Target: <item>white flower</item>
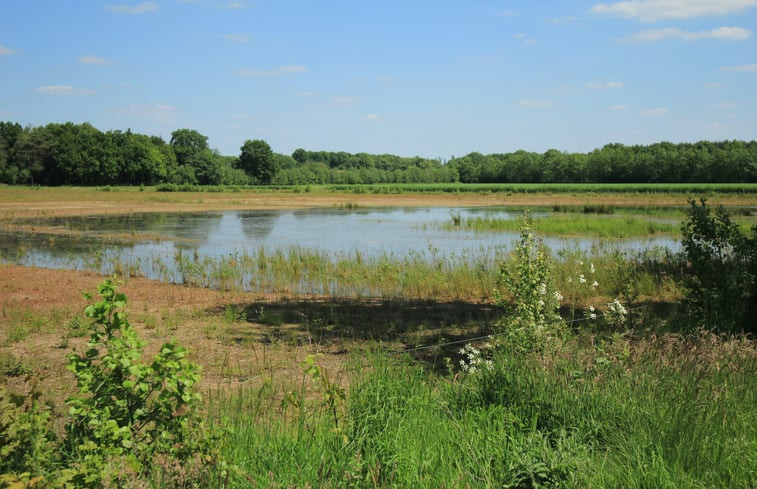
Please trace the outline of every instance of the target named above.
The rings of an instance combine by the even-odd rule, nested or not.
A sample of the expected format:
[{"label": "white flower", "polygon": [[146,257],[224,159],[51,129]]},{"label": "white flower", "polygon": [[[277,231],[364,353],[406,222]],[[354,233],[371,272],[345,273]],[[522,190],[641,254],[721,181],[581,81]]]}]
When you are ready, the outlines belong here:
[{"label": "white flower", "polygon": [[596,311],[595,310],[594,306],[591,306],[590,304],[589,309],[592,313]]},{"label": "white flower", "polygon": [[597,281],[593,281],[592,285],[592,289],[596,289],[598,286],[599,285]]},{"label": "white flower", "polygon": [[590,266],[590,271],[593,275],[595,272],[595,268],[593,263],[591,263]]},{"label": "white flower", "polygon": [[614,314],[620,316],[625,316],[627,313],[627,311],[620,301],[616,299],[609,303],[608,306],[609,310]]},{"label": "white flower", "polygon": [[547,288],[545,283],[540,283],[538,287],[538,292],[539,290],[540,295],[545,295],[547,291]]},{"label": "white flower", "polygon": [[554,299],[558,302],[562,301],[563,300],[563,296],[562,295],[559,291],[555,290],[553,293]]},{"label": "white flower", "polygon": [[567,281],[568,283],[572,283],[572,277],[568,277]]},{"label": "white flower", "polygon": [[579,281],[581,284],[586,283],[587,280],[586,279],[583,274],[580,274],[579,277]]},{"label": "white flower", "polygon": [[590,315],[590,319],[593,320],[595,320],[597,316],[595,313],[591,313]]}]

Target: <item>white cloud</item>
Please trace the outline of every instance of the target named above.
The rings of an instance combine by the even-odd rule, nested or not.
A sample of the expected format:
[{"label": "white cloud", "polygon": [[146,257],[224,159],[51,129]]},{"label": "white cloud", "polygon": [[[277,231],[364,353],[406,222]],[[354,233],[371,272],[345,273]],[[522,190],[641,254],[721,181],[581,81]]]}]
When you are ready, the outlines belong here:
[{"label": "white cloud", "polygon": [[593,90],[612,89],[619,89],[624,87],[624,82],[601,82],[603,83],[595,82],[586,84],[588,88]]},{"label": "white cloud", "polygon": [[539,99],[526,98],[518,100],[518,106],[526,108],[548,108],[553,106],[553,103],[548,101]]},{"label": "white cloud", "polygon": [[333,104],[340,105],[354,105],[360,100],[359,97],[350,95],[338,95],[340,96],[333,96],[330,100]]},{"label": "white cloud", "polygon": [[757,72],[757,63],[751,64],[736,66],[725,66],[720,68],[720,71],[739,72]]},{"label": "white cloud", "polygon": [[610,105],[609,109],[615,111],[619,111],[628,110],[630,107],[628,105],[624,104],[616,104],[611,106]]},{"label": "white cloud", "polygon": [[177,120],[178,114],[178,110],[175,106],[167,104],[132,104],[125,110],[128,114],[140,117],[151,119],[157,122],[166,124],[173,123]]},{"label": "white cloud", "polygon": [[646,117],[655,117],[664,116],[669,113],[668,109],[664,108],[655,108],[651,109],[644,110],[639,112],[639,115]]},{"label": "white cloud", "polygon": [[621,39],[620,42],[626,43],[641,42],[649,42],[660,41],[671,38],[675,38],[685,41],[692,41],[704,39],[712,39],[734,41],[744,40],[750,37],[753,32],[748,29],[737,27],[722,27],[706,31],[687,31],[676,28],[667,28],[642,31],[626,38]]},{"label": "white cloud", "polygon": [[95,56],[87,55],[86,56],[82,56],[78,58],[79,63],[86,64],[100,65],[104,65],[108,63],[106,59]]},{"label": "white cloud", "polygon": [[285,65],[272,70],[264,70],[242,69],[238,70],[237,73],[242,76],[257,77],[274,77],[283,75],[289,73],[301,73],[306,71],[306,67],[298,65]]},{"label": "white cloud", "polygon": [[380,115],[376,114],[367,114],[362,117],[363,120],[373,121],[374,120],[378,120],[382,117]]},{"label": "white cloud", "polygon": [[14,54],[14,50],[11,49],[3,45],[0,45],[0,56],[9,55],[10,55]]},{"label": "white cloud", "polygon": [[35,92],[44,94],[53,95],[71,95],[75,92],[71,85],[49,85],[47,86],[42,86],[35,89]]},{"label": "white cloud", "polygon": [[670,19],[684,19],[705,16],[733,14],[748,8],[757,6],[757,0],[631,0],[618,2],[611,4],[596,4],[589,11],[593,13],[615,15],[625,18],[631,18],[646,22],[653,22]]},{"label": "white cloud", "polygon": [[220,37],[228,41],[236,43],[246,43],[250,41],[250,37],[246,35],[242,34],[229,33],[227,34],[221,34]]},{"label": "white cloud", "polygon": [[559,17],[548,19],[547,22],[554,25],[569,24],[575,23],[577,19],[575,16],[565,16],[563,17]]},{"label": "white cloud", "polygon": [[318,94],[317,93],[317,92],[310,90],[304,90],[306,91],[301,91],[297,93],[298,96],[303,97],[312,97]]},{"label": "white cloud", "polygon": [[531,45],[538,43],[537,42],[534,38],[529,37],[524,33],[517,33],[512,37],[519,40],[524,44]]},{"label": "white cloud", "polygon": [[278,70],[284,73],[299,73],[304,72],[306,71],[306,67],[298,65],[286,65],[285,66],[281,66]]},{"label": "white cloud", "polygon": [[128,14],[137,15],[146,13],[158,10],[158,4],[154,2],[146,2],[141,4],[135,5],[106,5],[105,8],[108,11],[116,13]]}]

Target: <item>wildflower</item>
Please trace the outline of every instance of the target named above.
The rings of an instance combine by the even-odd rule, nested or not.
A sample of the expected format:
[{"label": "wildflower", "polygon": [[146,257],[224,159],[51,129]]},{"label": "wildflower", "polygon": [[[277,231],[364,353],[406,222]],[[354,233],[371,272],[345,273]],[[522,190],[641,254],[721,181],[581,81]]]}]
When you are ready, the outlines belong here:
[{"label": "wildflower", "polygon": [[599,285],[597,281],[593,281],[592,286],[591,284],[592,289],[596,289],[598,286]]},{"label": "wildflower", "polygon": [[597,316],[595,312],[595,310],[594,306],[589,306],[590,315],[589,316],[591,320],[595,320]]},{"label": "wildflower", "polygon": [[586,283],[587,281],[584,275],[582,274],[580,274],[579,277],[579,282],[582,284]]},{"label": "wildflower", "polygon": [[593,275],[595,272],[595,268],[593,263],[591,263],[590,266],[590,271]]},{"label": "wildflower", "polygon": [[556,302],[557,300],[558,304],[560,302],[563,300],[563,296],[562,295],[559,291],[555,290],[554,292],[553,290],[553,296]]},{"label": "wildflower", "polygon": [[539,294],[542,295],[546,295],[547,289],[546,284],[544,283],[540,283],[538,287]]},{"label": "wildflower", "polygon": [[567,281],[568,283],[572,283],[572,277],[568,277]]},{"label": "wildflower", "polygon": [[616,299],[607,305],[609,309],[612,313],[624,316],[627,314],[627,311],[623,305]]}]

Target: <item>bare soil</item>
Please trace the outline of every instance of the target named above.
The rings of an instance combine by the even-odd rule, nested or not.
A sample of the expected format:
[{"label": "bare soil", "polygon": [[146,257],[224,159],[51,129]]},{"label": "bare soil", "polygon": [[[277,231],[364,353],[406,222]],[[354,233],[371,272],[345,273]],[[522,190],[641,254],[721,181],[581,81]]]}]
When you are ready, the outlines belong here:
[{"label": "bare soil", "polygon": [[[202,366],[201,390],[232,390],[241,385],[259,386],[268,379],[282,390],[302,379],[302,363],[308,355],[321,353],[318,362],[336,378],[345,367],[355,343],[337,339],[315,342],[295,324],[281,323],[273,327],[235,314],[251,302],[262,304],[272,303],[278,298],[239,292],[226,292],[161,283],[140,278],[130,278],[118,288],[127,295],[129,319],[147,345],[144,358],[148,360],[164,342],[174,339],[189,349],[191,360]],[[94,273],[0,265],[0,367],[12,363],[22,366],[23,372],[7,376],[0,371],[0,386],[6,381],[13,391],[23,393],[36,386],[60,407],[64,398],[75,391],[75,378],[65,367],[67,354],[82,349],[88,337],[83,330],[72,329],[77,317],[85,324],[83,291],[91,293],[97,299],[96,288],[104,279]]]}]

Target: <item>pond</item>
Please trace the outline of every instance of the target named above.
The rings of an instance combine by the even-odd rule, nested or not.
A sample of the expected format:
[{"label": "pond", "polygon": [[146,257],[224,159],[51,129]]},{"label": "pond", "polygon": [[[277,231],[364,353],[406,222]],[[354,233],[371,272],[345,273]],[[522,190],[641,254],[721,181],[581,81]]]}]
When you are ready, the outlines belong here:
[{"label": "pond", "polygon": [[[503,208],[401,208],[341,209],[326,209],[113,215],[40,219],[17,222],[26,232],[0,228],[0,260],[30,266],[70,269],[84,269],[107,273],[128,270],[130,274],[168,281],[183,281],[180,262],[189,256],[196,262],[219,260],[242,254],[273,253],[295,249],[314,250],[335,258],[347,256],[374,257],[385,255],[400,257],[409,254],[435,256],[469,256],[474,255],[503,256],[518,238],[518,232],[484,232],[459,229],[445,229],[439,224],[450,222],[455,215],[464,219],[480,216],[517,220],[521,213]],[[613,240],[610,246],[629,251],[662,246],[677,250],[679,244],[669,236],[647,239]],[[583,238],[567,239],[546,237],[543,242],[552,249],[578,248],[588,253],[603,240]]]}]

